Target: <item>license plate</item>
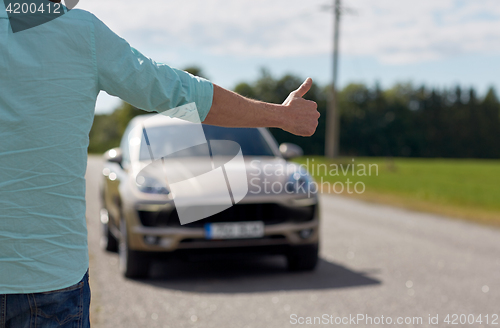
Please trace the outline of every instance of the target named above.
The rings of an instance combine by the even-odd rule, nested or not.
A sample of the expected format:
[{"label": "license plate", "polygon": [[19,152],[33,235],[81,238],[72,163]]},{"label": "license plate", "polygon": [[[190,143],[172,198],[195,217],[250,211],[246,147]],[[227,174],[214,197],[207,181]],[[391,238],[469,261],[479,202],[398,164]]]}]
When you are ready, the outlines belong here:
[{"label": "license plate", "polygon": [[253,221],[251,222],[242,222],[220,223],[211,223],[205,225],[205,231],[206,239],[230,239],[253,238],[259,238],[264,236],[264,223],[261,221]]}]

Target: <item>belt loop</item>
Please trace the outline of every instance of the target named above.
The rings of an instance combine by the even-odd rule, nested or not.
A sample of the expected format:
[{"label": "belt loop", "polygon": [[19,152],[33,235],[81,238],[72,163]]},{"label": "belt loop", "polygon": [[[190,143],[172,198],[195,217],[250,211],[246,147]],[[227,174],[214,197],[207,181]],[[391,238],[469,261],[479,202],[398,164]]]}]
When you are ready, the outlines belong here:
[{"label": "belt loop", "polygon": [[7,296],[5,293],[4,295],[0,295],[0,328],[5,328],[6,324],[6,300]]}]

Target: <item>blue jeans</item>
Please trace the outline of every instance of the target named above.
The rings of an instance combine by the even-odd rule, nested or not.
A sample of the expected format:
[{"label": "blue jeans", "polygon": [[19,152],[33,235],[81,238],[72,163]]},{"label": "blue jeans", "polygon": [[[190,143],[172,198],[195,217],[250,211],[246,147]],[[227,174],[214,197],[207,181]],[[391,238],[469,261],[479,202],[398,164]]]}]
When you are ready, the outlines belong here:
[{"label": "blue jeans", "polygon": [[59,290],[41,293],[23,294],[14,294],[0,295],[0,328],[51,328],[55,327],[74,328],[89,328],[90,289],[88,279],[88,271],[81,281],[75,285]]}]

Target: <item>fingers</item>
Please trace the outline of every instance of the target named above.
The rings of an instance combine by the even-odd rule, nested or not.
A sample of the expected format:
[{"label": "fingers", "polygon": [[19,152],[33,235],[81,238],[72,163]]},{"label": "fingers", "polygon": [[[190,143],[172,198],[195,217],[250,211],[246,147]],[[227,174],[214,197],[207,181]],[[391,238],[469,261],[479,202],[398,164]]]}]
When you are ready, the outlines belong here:
[{"label": "fingers", "polygon": [[320,114],[317,108],[317,103],[313,101],[301,98],[312,88],[312,78],[307,78],[301,86],[290,94],[283,104],[286,106],[287,110],[286,120],[283,127],[284,130],[296,135],[303,136],[311,136],[315,131],[318,125],[318,121]]},{"label": "fingers", "polygon": [[298,89],[294,91],[294,95],[297,97],[303,97],[311,88],[312,84],[312,80],[311,78],[307,78],[304,82]]},{"label": "fingers", "polygon": [[286,131],[301,136],[311,136],[315,131],[318,125],[318,121],[320,114],[317,109],[317,105],[314,101],[306,100],[302,98],[295,98],[291,102],[288,108],[288,112],[289,114],[287,118],[288,124]]},{"label": "fingers", "polygon": [[307,104],[315,109],[317,109],[317,103],[315,102],[310,100],[306,100]]},{"label": "fingers", "polygon": [[287,131],[289,132],[296,135],[306,137],[312,136],[315,132],[317,128],[318,124],[318,120],[308,120],[308,122],[305,122],[301,124],[295,126],[291,129]]}]

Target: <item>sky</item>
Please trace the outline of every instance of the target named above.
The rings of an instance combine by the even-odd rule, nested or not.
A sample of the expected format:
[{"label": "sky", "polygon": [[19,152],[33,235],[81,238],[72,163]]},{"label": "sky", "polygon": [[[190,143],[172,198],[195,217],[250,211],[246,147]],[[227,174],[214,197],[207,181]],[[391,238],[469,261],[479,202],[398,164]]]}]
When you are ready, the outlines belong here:
[{"label": "sky", "polygon": [[[81,0],[77,7],[92,12],[114,31],[147,56],[176,68],[183,68],[195,65],[201,67],[211,81],[230,90],[239,82],[252,82],[259,77],[262,68],[266,68],[277,78],[289,72],[304,78],[309,77],[321,85],[330,83],[332,74],[333,12],[331,8],[333,0],[156,0]],[[500,89],[500,0],[421,0],[417,1],[399,0],[342,0],[343,10],[340,32],[339,81],[340,88],[352,82],[361,82],[370,85],[378,83],[386,89],[398,82],[410,82],[438,88],[450,88],[457,85],[476,88],[481,96],[491,86]],[[101,92],[96,108],[96,113],[108,113],[120,105],[117,99]]]}]

